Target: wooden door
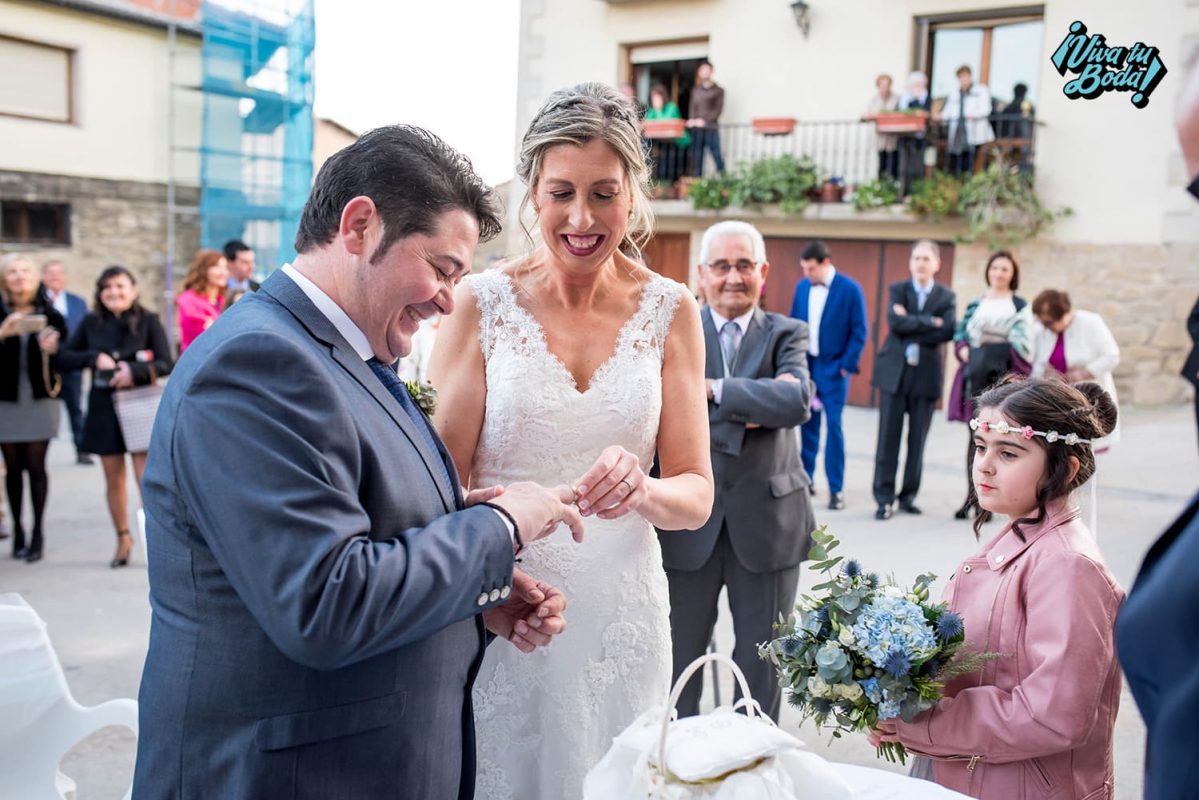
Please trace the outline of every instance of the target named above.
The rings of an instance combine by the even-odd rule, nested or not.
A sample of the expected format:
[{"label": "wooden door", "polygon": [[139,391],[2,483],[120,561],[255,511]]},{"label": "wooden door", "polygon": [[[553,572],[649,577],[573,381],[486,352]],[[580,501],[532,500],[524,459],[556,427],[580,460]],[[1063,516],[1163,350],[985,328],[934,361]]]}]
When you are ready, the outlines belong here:
[{"label": "wooden door", "polygon": [[656,234],[643,251],[644,262],[652,269],[662,275],[689,286],[691,269],[690,260],[690,233],[671,233],[661,232]]},{"label": "wooden door", "polygon": [[[911,243],[874,240],[825,240],[831,254],[831,259],[838,272],[855,280],[863,289],[867,307],[868,337],[859,364],[860,373],[850,379],[849,404],[859,406],[873,406],[877,402],[870,384],[875,354],[882,344],[888,331],[886,320],[886,305],[888,285],[908,277],[908,259]],[[761,304],[765,310],[789,315],[796,285],[804,277],[799,256],[810,240],[784,237],[766,237],[767,258],[771,265]],[[936,279],[948,285],[952,282],[953,246],[940,242],[942,266]]]}]

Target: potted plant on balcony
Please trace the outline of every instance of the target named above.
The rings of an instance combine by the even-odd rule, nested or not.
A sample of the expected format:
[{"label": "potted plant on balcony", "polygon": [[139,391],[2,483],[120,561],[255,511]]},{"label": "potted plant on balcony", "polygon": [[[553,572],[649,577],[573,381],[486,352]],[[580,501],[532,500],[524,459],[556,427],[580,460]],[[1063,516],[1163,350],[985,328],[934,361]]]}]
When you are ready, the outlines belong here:
[{"label": "potted plant on balcony", "polygon": [[920,109],[911,109],[913,110],[881,112],[874,117],[877,132],[894,134],[915,133],[923,132],[926,128],[929,117],[928,112]]},{"label": "potted plant on balcony", "polygon": [[794,129],[797,123],[797,119],[793,117],[757,117],[752,119],[752,128],[757,133],[765,135],[783,135],[790,134]]},{"label": "potted plant on balcony", "polygon": [[825,203],[839,203],[843,201],[845,187],[844,183],[844,179],[839,176],[831,176],[822,184],[820,194],[820,202]]},{"label": "potted plant on balcony", "polygon": [[672,140],[681,138],[686,132],[685,121],[681,119],[666,118],[668,119],[649,119],[641,121],[644,138],[651,139]]}]

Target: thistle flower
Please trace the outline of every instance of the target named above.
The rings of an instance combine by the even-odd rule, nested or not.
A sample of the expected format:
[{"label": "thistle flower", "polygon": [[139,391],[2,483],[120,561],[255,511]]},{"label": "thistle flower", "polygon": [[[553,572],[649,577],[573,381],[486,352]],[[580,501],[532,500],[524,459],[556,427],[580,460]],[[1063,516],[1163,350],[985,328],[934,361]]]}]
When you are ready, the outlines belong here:
[{"label": "thistle flower", "polygon": [[856,559],[850,559],[843,564],[843,572],[846,577],[853,579],[861,575],[861,565]]},{"label": "thistle flower", "polygon": [[964,627],[962,618],[957,614],[950,611],[946,611],[937,619],[936,626],[936,631],[939,637],[944,641],[948,641],[962,634]]},{"label": "thistle flower", "polygon": [[898,678],[906,676],[911,670],[912,665],[910,660],[906,654],[900,650],[896,649],[891,652],[887,657],[883,665],[883,669],[893,676]]},{"label": "thistle flower", "polygon": [[796,657],[802,650],[804,643],[801,637],[792,635],[780,638],[780,647],[783,657],[788,659]]}]

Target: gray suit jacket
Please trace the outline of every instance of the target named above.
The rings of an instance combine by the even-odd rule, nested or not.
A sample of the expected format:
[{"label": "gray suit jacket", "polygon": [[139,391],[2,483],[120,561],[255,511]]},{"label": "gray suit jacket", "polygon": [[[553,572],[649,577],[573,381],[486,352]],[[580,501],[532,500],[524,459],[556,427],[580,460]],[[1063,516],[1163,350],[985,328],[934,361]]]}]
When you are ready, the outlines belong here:
[{"label": "gray suit jacket", "polygon": [[[811,385],[807,364],[808,324],[782,315],[755,310],[729,376],[725,376],[718,335],[708,308],[700,310],[706,345],[706,378],[723,378],[721,404],[709,403],[711,451],[716,497],[709,521],[696,531],[658,531],[666,569],[697,570],[709,559],[723,525],[727,524],[733,549],[739,561],[752,572],[770,572],[794,566],[806,556],[813,523],[810,500],[805,488],[810,485],[801,463],[796,428],[810,417]],[[774,380],[785,372],[797,377],[798,384]],[[759,424],[759,428],[747,429],[747,423]]]},{"label": "gray suit jacket", "polygon": [[140,695],[140,734],[134,788],[136,798],[472,798],[475,752],[470,690],[486,645],[480,614],[511,581],[513,558],[510,537],[501,519],[485,506],[460,511],[459,489],[438,477],[436,459],[449,457],[429,449],[393,395],[288,276],[277,272],[256,293],[245,296],[187,350],[166,388],[157,417],[144,479],[152,624]]}]

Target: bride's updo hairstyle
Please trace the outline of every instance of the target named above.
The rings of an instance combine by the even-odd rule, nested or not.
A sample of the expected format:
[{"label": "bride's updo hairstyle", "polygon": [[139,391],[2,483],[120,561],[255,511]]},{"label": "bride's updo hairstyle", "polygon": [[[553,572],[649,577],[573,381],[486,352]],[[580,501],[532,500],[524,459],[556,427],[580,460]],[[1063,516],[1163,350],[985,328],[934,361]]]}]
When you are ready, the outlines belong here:
[{"label": "bride's updo hairstyle", "polygon": [[[621,161],[632,197],[632,213],[619,250],[636,257],[652,236],[653,218],[648,190],[650,173],[643,147],[639,114],[632,100],[611,87],[597,82],[588,82],[558,90],[549,96],[528,127],[521,144],[517,173],[527,188],[520,207],[522,215],[537,187],[546,153],[550,148],[564,144],[583,146],[598,138],[609,145]],[[533,236],[526,226],[525,231],[532,242]]]},{"label": "bride's updo hairstyle", "polygon": [[[1098,383],[1088,382],[1069,384],[1058,378],[1042,379],[1011,375],[981,395],[976,402],[976,409],[994,408],[1014,427],[1028,426],[1037,431],[1056,431],[1062,436],[1053,441],[1037,434],[1027,441],[1046,451],[1046,471],[1037,488],[1037,516],[1013,521],[1012,530],[1023,540],[1020,524],[1037,525],[1045,519],[1047,504],[1068,494],[1084,484],[1094,475],[1096,464],[1093,444],[1087,443],[1068,444],[1062,439],[1071,432],[1083,440],[1094,441],[1110,435],[1116,426],[1118,410],[1110,395]],[[991,514],[980,508],[973,525],[976,537]],[[969,502],[978,509],[977,492],[971,479]],[[1078,471],[1071,477],[1074,458],[1078,464]],[[971,447],[970,466],[972,474],[974,451]]]}]

